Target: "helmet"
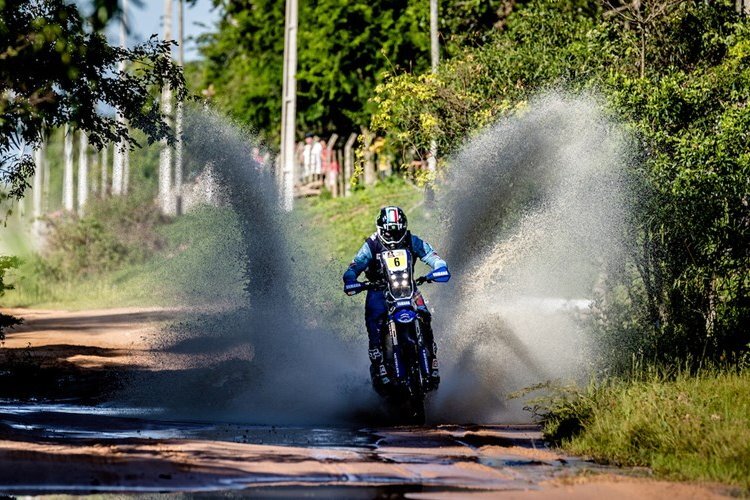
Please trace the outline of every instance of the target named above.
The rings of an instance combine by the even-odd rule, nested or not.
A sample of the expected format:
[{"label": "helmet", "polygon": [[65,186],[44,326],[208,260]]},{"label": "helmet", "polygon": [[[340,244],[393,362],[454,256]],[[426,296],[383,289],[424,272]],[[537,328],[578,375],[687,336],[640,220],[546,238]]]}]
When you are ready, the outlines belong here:
[{"label": "helmet", "polygon": [[407,220],[406,216],[401,208],[394,206],[388,206],[381,209],[379,215],[376,220],[378,238],[386,247],[393,248],[404,240],[407,232]]}]

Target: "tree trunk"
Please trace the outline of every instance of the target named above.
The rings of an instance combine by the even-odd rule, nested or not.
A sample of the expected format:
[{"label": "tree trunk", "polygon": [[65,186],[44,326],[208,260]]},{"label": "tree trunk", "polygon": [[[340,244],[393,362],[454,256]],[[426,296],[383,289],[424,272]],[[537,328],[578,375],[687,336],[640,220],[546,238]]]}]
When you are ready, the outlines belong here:
[{"label": "tree trunk", "polygon": [[78,215],[83,216],[88,197],[89,187],[88,183],[89,179],[88,174],[88,139],[86,133],[80,130],[79,143],[78,179]]},{"label": "tree trunk", "polygon": [[645,76],[645,70],[646,48],[646,30],[645,26],[641,26],[641,36],[640,59],[639,63],[640,69],[640,77],[642,80]]},{"label": "tree trunk", "polygon": [[371,186],[375,184],[377,178],[374,157],[374,153],[370,150],[375,136],[366,128],[362,126],[362,131],[364,150],[364,182],[365,186]]},{"label": "tree trunk", "polygon": [[346,143],[344,150],[344,167],[345,175],[344,196],[351,196],[351,181],[354,169],[354,159],[353,146],[358,134],[352,133]]},{"label": "tree trunk", "polygon": [[69,125],[66,125],[64,131],[64,164],[63,187],[63,208],[67,211],[74,211],[74,192],[73,151],[73,131],[71,130]]},{"label": "tree trunk", "polygon": [[[174,204],[172,201],[172,181],[171,177],[172,161],[172,151],[166,139],[162,139],[161,146],[158,181],[159,189],[159,204],[162,214],[167,215],[173,215],[174,211]],[[163,86],[161,98],[162,111],[166,117],[167,123],[171,123],[172,105],[172,94],[170,86]],[[172,0],[165,0],[164,29],[164,40],[171,40],[172,36]]]}]

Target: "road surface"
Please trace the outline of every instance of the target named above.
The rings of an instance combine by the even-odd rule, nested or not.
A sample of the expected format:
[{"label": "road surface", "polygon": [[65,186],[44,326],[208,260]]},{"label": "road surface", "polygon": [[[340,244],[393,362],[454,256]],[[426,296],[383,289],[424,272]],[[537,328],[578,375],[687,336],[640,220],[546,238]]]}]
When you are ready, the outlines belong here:
[{"label": "road surface", "polygon": [[[0,376],[0,471],[0,494],[167,492],[231,492],[258,497],[367,498],[643,498],[721,498],[723,490],[717,486],[683,484],[649,480],[646,472],[605,467],[546,448],[535,425],[440,425],[428,427],[268,427],[239,422],[171,420],[157,408],[127,408],[105,399],[120,371],[165,369],[164,359],[158,348],[161,327],[182,314],[176,309],[121,309],[100,311],[12,311],[26,318],[25,326],[8,334],[1,358],[20,370],[24,377],[5,369]],[[189,364],[192,360],[176,355],[167,366]]]}]

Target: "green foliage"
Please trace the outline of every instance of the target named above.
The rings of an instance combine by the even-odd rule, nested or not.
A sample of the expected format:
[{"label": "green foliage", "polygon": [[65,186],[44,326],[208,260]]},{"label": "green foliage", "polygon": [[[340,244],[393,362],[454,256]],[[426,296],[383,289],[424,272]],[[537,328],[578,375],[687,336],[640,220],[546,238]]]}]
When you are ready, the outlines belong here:
[{"label": "green foliage", "polygon": [[[88,133],[90,142],[96,147],[122,139],[136,145],[124,125],[98,111],[104,106],[118,109],[128,121],[131,128],[143,131],[150,142],[173,136],[161,113],[158,100],[152,98],[152,87],[171,86],[180,100],[186,97],[185,84],[180,67],[171,61],[171,43],[153,39],[130,50],[109,45],[104,35],[93,29],[82,16],[76,4],[59,0],[7,0],[0,3],[0,95],[0,181],[8,185],[9,196],[21,198],[35,167],[28,151],[16,155],[19,149],[36,147],[42,142],[45,131],[68,123]],[[93,26],[99,26],[115,11],[109,0],[97,0]],[[120,61],[130,63],[130,69],[122,73],[117,69]]]},{"label": "green foliage", "polygon": [[74,215],[62,215],[56,218],[46,218],[48,235],[44,252],[33,261],[38,273],[48,280],[67,281],[113,271],[127,264],[142,262],[163,246],[163,240],[155,233],[155,227],[163,222],[158,210],[153,204],[137,196],[131,196],[103,201],[97,200],[88,205],[86,215],[80,218]]},{"label": "green foliage", "polygon": [[[0,256],[0,296],[4,295],[6,290],[12,289],[14,287],[5,282],[5,275],[7,271],[19,267],[20,261],[17,257],[11,256]],[[5,336],[4,331],[8,328],[21,323],[21,320],[13,316],[1,313],[0,314],[0,341],[4,340]]]},{"label": "green foliage", "polygon": [[598,298],[592,323],[610,366],[627,368],[632,353],[666,361],[677,358],[736,359],[750,348],[750,304],[747,299],[750,282],[750,175],[747,133],[750,117],[750,25],[735,14],[733,1],[705,2],[694,0],[651,3],[638,13],[631,9],[605,12],[599,1],[560,2],[553,0],[536,0],[519,5],[505,20],[504,28],[482,47],[469,49],[444,65],[437,76],[397,75],[377,88],[372,128],[387,135],[390,150],[428,152],[431,140],[437,140],[441,158],[457,150],[469,135],[501,117],[522,111],[529,96],[543,90],[594,91],[602,95],[608,113],[626,125],[642,145],[642,151],[634,151],[631,193],[632,217],[625,233],[630,259],[618,268],[606,270],[606,282]]},{"label": "green foliage", "polygon": [[704,370],[696,376],[685,372],[677,374],[656,370],[640,372],[637,378],[593,385],[581,391],[554,394],[543,403],[538,403],[537,409],[542,418],[546,438],[562,444],[563,448],[571,453],[587,455],[604,462],[622,466],[647,466],[658,475],[676,479],[718,481],[750,489],[750,478],[747,473],[750,468],[750,399],[747,388],[750,378],[746,370]]},{"label": "green foliage", "polygon": [[[299,14],[297,95],[299,130],[353,132],[368,123],[374,105],[368,101],[375,86],[390,72],[423,72],[429,67],[429,1],[414,2],[325,0],[317,2],[301,2]],[[216,100],[222,109],[262,132],[266,139],[277,140],[280,126],[284,36],[284,2],[276,0],[214,0],[223,13],[218,32],[204,39],[202,50],[208,61],[205,72],[205,86],[213,85]],[[480,42],[496,20],[501,2],[496,0],[442,2],[441,33],[452,52],[460,41]]]},{"label": "green foliage", "polygon": [[618,50],[611,41],[613,28],[602,26],[597,18],[601,11],[600,2],[583,0],[564,2],[547,0],[525,3],[510,15],[503,30],[494,34],[487,44],[479,48],[471,48],[443,64],[437,76],[414,76],[406,74],[395,76],[377,88],[373,101],[378,105],[372,120],[373,129],[386,134],[396,150],[415,149],[428,152],[431,141],[436,140],[442,156],[449,154],[462,144],[468,133],[481,128],[521,106],[529,95],[542,89],[567,84],[579,87],[606,62],[610,64],[619,64]]},{"label": "green foliage", "polygon": [[[85,224],[78,220],[67,221],[65,230],[75,234],[92,233],[98,238],[89,250],[69,248],[65,253],[55,250],[27,259],[17,273],[16,288],[8,294],[6,302],[19,306],[79,308],[139,306],[170,306],[209,300],[215,303],[236,300],[243,295],[237,217],[228,210],[206,207],[170,221],[160,219],[150,201],[130,202],[120,199],[91,210]],[[80,273],[71,273],[71,264],[59,265],[59,260],[66,258],[71,262],[78,262]],[[100,260],[82,262],[81,254]],[[55,278],[63,275],[61,268],[67,273],[65,279]],[[92,232],[91,226],[102,228]]]}]

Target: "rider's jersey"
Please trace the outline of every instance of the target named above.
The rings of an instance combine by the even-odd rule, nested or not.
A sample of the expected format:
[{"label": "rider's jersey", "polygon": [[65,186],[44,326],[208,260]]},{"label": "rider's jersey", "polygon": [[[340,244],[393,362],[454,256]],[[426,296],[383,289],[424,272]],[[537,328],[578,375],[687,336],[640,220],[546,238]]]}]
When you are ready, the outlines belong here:
[{"label": "rider's jersey", "polygon": [[[390,249],[384,246],[378,237],[377,233],[373,233],[365,242],[359,250],[343,276],[344,282],[355,281],[359,275],[364,271],[368,280],[372,282],[383,278],[379,260],[375,256],[382,252]],[[437,269],[441,267],[447,267],[446,262],[440,258],[431,245],[420,238],[408,232],[403,245],[398,248],[405,248],[433,269]]]}]

